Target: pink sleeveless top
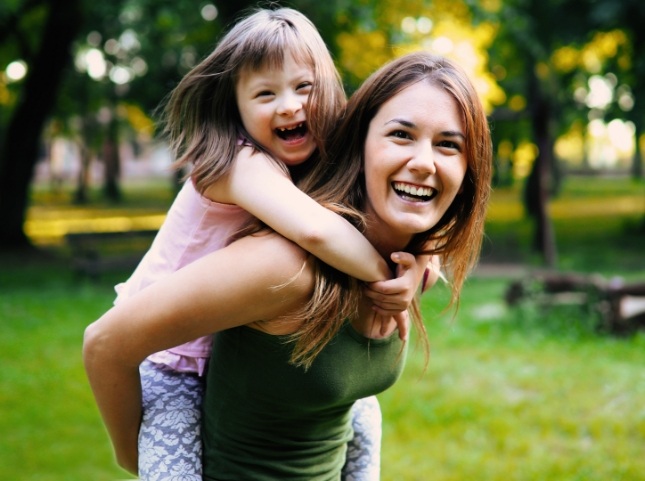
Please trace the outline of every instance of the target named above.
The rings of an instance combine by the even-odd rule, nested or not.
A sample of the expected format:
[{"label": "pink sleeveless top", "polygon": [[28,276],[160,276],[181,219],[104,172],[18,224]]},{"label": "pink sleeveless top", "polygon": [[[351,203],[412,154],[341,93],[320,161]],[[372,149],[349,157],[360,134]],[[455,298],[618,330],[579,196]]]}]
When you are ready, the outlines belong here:
[{"label": "pink sleeveless top", "polygon": [[[116,286],[117,297],[115,303],[136,293],[147,286],[171,274],[186,265],[225,246],[230,236],[251,219],[251,215],[237,205],[225,204],[213,202],[198,193],[190,178],[178,194],[150,248],[128,280]],[[212,342],[210,335],[149,356],[149,360],[181,372],[196,372],[202,374],[209,358]]]}]

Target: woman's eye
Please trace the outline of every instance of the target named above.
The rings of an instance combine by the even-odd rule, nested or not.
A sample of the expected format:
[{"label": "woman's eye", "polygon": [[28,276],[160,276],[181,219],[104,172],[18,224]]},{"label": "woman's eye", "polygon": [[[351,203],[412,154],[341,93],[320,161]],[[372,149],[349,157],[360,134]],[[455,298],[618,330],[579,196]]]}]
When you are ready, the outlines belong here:
[{"label": "woman's eye", "polygon": [[459,143],[452,141],[448,140],[445,140],[438,143],[438,146],[441,147],[449,149],[457,150],[457,151],[461,152],[461,146]]},{"label": "woman's eye", "polygon": [[411,137],[408,133],[402,130],[396,130],[388,134],[391,136],[400,139],[410,139]]}]

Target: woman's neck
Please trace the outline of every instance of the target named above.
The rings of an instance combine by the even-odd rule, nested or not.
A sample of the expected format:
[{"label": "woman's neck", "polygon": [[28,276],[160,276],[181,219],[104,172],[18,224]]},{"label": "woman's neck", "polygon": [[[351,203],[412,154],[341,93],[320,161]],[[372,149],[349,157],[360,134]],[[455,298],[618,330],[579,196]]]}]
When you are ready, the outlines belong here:
[{"label": "woman's neck", "polygon": [[377,251],[383,256],[386,261],[390,262],[390,257],[393,252],[404,251],[411,240],[411,236],[398,236],[387,229],[379,228],[377,226],[368,224],[365,234],[366,238],[370,241]]}]

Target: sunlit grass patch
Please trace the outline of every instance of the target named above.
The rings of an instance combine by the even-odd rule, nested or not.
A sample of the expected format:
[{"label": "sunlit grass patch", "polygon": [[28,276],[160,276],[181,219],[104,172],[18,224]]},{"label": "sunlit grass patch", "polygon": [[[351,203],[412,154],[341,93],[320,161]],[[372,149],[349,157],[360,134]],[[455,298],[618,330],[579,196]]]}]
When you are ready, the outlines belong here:
[{"label": "sunlit grass patch", "polygon": [[[385,418],[383,480],[519,480],[645,480],[645,462],[639,454],[645,440],[645,376],[641,373],[645,355],[645,335],[623,340],[608,338],[581,329],[578,335],[560,335],[545,324],[541,330],[537,324],[527,329],[514,310],[507,310],[495,300],[500,298],[505,282],[492,280],[475,280],[468,285],[460,311],[455,321],[434,317],[434,302],[424,302],[434,352],[427,372],[423,374],[420,352],[413,351],[404,378],[390,391],[380,396]],[[490,305],[483,318],[472,315],[483,305]]]}]

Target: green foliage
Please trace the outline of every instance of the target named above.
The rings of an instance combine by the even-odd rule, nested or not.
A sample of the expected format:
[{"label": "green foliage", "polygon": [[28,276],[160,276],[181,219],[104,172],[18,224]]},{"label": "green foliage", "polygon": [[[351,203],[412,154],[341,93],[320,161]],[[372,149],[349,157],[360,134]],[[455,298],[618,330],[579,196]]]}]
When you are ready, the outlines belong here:
[{"label": "green foliage", "polygon": [[[29,63],[34,59],[40,39],[42,35],[43,26],[47,13],[47,5],[37,5],[24,11],[17,5],[12,5],[11,9],[4,6],[0,16],[0,104],[3,111],[0,115],[0,128],[6,122],[15,105],[18,100],[21,87],[21,83],[8,83],[4,75],[4,71],[10,62],[20,60]],[[19,41],[8,41],[18,32]],[[6,95],[1,93],[6,87]]]},{"label": "green foliage", "polygon": [[[644,263],[642,249],[642,240],[645,235],[645,227],[643,223],[645,184],[623,178],[610,178],[566,177],[561,192],[550,204],[550,214],[553,220],[555,235],[559,253],[557,268],[564,271],[605,272],[610,276],[620,273],[628,275],[642,275]],[[482,259],[489,262],[518,262],[533,265],[529,243],[532,229],[531,222],[526,218],[522,207],[518,200],[521,191],[516,187],[495,189],[487,220],[486,231]],[[540,265],[536,259],[536,268]]]}]

